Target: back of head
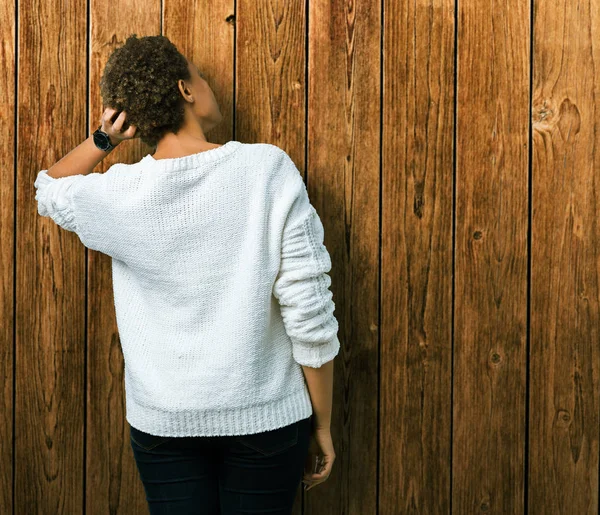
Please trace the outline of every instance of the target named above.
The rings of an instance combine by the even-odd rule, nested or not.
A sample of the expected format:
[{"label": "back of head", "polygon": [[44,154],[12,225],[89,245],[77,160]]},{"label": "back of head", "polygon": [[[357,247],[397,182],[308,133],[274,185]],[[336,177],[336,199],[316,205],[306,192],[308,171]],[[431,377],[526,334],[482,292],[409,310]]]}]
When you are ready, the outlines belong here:
[{"label": "back of head", "polygon": [[183,126],[185,113],[184,104],[177,84],[180,79],[189,80],[191,76],[187,59],[167,37],[161,35],[140,37],[132,33],[121,47],[116,48],[108,59],[100,81],[100,90],[104,106],[109,106],[121,111],[127,111],[127,122],[136,126],[140,139],[151,147],[155,147],[160,139],[168,132],[176,133]]}]

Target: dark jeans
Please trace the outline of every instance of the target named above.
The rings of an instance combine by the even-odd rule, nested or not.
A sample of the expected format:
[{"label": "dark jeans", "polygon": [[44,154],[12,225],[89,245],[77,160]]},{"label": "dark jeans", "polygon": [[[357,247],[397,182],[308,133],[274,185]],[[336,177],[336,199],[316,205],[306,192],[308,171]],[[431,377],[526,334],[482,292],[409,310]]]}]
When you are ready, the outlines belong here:
[{"label": "dark jeans", "polygon": [[312,416],[278,429],[254,434],[227,436],[167,437],[148,434],[130,426],[131,444],[139,474],[144,487],[151,515],[175,514],[184,515],[291,514],[296,494],[302,480],[305,460],[307,456],[312,425]]}]

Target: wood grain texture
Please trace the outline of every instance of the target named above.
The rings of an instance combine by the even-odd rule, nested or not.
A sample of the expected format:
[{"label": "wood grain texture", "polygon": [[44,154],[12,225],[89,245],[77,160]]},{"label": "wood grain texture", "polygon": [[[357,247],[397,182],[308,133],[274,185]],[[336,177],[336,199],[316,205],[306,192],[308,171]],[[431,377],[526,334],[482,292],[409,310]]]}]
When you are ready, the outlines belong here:
[{"label": "wood grain texture", "polygon": [[0,55],[0,100],[2,111],[0,118],[0,133],[4,135],[0,143],[0,243],[0,269],[2,273],[0,280],[0,315],[2,322],[0,326],[0,376],[1,380],[0,411],[0,434],[4,436],[0,440],[0,506],[10,513],[13,508],[13,500],[12,481],[14,469],[13,443],[14,439],[13,422],[15,414],[14,405],[14,377],[15,352],[14,344],[15,318],[13,314],[15,299],[15,273],[16,265],[14,227],[15,220],[16,156],[14,151],[17,140],[16,127],[17,100],[16,93],[16,19],[15,2],[3,0],[0,4],[0,23],[4,30],[5,37]]},{"label": "wood grain texture", "polygon": [[379,512],[383,514],[441,514],[450,512],[452,385],[452,253],[454,98],[454,2],[447,0],[432,2],[386,2],[384,8],[383,86],[382,129],[381,313],[380,385]]},{"label": "wood grain texture", "polygon": [[529,439],[530,457],[528,470],[529,492],[528,506],[530,514],[598,514],[599,369],[600,315],[599,297],[600,255],[600,69],[600,42],[596,31],[600,20],[600,5],[595,1],[572,2],[564,0],[536,3],[534,22],[534,65],[532,106],[533,138],[532,181],[531,280],[530,410]]},{"label": "wood grain texture", "polygon": [[379,275],[380,95],[381,6],[379,2],[331,2],[320,0],[309,2],[308,45],[308,140],[307,185],[310,198],[321,218],[325,231],[325,244],[332,259],[331,286],[339,327],[340,351],[335,360],[334,379],[334,402],[331,427],[336,457],[332,473],[327,482],[307,492],[304,514],[359,514],[377,513],[378,421],[377,381],[379,321],[378,283]]},{"label": "wood grain texture", "polygon": [[[97,127],[102,111],[98,82],[109,54],[130,35],[165,35],[204,72],[225,118],[208,136],[210,141],[268,142],[286,150],[305,178],[311,200],[324,224],[341,345],[335,364],[332,433],[337,457],[330,480],[306,493],[299,486],[293,514],[598,514],[600,403],[600,203],[599,198],[600,46],[595,35],[600,22],[598,1],[504,2],[440,0],[354,3],[296,0],[281,2],[241,0],[57,3],[24,0],[0,5],[0,15],[6,29],[0,61],[4,138],[1,149],[0,262],[3,271],[0,295],[3,395],[0,402],[0,513],[149,513],[131,448],[126,418],[122,352],[115,318],[110,257],[83,247],[77,237],[36,212],[34,177],[78,145]],[[99,168],[105,171],[115,162],[133,163],[152,150],[136,139],[116,148]]]},{"label": "wood grain texture", "polygon": [[235,34],[236,21],[234,0],[210,0],[205,2],[177,0],[163,0],[164,11],[163,32],[177,47],[183,53],[196,64],[204,75],[214,94],[223,116],[222,122],[206,135],[209,141],[222,144],[234,139],[234,128]]},{"label": "wood grain texture", "polygon": [[518,514],[524,511],[525,426],[527,354],[528,220],[528,153],[530,66],[530,20],[529,3],[509,1],[500,8],[493,1],[458,2],[458,57],[457,61],[455,262],[452,472],[452,513]]},{"label": "wood grain texture", "polygon": [[236,113],[236,137],[242,141],[271,143],[280,147],[288,153],[301,172],[305,169],[305,128],[306,120],[305,105],[306,83],[305,72],[306,16],[304,3],[300,0],[281,2],[239,0],[237,4],[236,23],[235,97]]},{"label": "wood grain texture", "polygon": [[60,229],[50,218],[38,216],[33,183],[38,172],[51,166],[86,138],[86,3],[59,1],[53,3],[23,0],[18,3],[18,82],[16,254],[17,258],[16,283],[15,329],[14,480],[13,488],[15,513],[79,513],[84,501],[83,481],[85,398],[84,368],[85,358],[85,250],[75,233]]}]

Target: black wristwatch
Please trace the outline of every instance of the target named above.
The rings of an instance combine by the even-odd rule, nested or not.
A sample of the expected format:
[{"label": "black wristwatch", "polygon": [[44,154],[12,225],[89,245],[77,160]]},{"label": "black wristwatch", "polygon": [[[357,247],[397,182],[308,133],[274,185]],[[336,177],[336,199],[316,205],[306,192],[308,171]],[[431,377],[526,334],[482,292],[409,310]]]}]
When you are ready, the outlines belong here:
[{"label": "black wristwatch", "polygon": [[109,151],[115,148],[118,145],[113,145],[111,142],[108,134],[101,130],[102,125],[100,125],[93,134],[93,140],[97,148],[104,151]]}]

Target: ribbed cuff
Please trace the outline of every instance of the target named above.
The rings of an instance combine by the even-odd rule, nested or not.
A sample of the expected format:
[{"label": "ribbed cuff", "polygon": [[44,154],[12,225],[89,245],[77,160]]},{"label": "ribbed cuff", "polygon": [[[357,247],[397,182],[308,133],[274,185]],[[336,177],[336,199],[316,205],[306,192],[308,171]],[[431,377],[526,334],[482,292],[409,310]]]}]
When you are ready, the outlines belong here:
[{"label": "ribbed cuff", "polygon": [[314,368],[319,368],[325,363],[332,360],[339,352],[340,344],[337,334],[334,338],[328,342],[306,346],[298,344],[293,344],[293,356],[296,362],[304,366],[308,366]]}]

